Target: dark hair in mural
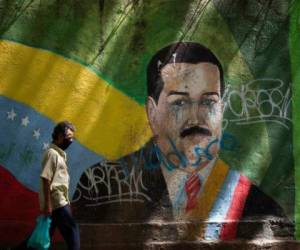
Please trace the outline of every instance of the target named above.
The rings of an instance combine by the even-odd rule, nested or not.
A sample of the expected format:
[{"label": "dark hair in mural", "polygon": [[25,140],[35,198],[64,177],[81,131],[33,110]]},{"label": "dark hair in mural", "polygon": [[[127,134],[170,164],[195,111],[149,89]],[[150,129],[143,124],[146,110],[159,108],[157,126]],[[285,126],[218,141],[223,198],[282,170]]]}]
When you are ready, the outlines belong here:
[{"label": "dark hair in mural", "polygon": [[220,92],[222,97],[224,90],[224,82],[222,65],[215,55],[207,48],[199,43],[189,42],[179,42],[167,46],[158,51],[152,58],[148,65],[147,70],[147,84],[148,96],[150,96],[157,102],[159,98],[161,92],[163,88],[163,81],[161,77],[161,71],[164,66],[171,63],[190,63],[195,64],[203,62],[211,63],[217,66],[219,70],[220,74],[221,86]]},{"label": "dark hair in mural", "polygon": [[68,121],[62,121],[60,122],[54,127],[52,135],[52,139],[55,140],[57,139],[59,134],[64,134],[64,136],[67,130],[68,129],[73,130],[71,131],[75,132],[75,126],[71,123]]}]

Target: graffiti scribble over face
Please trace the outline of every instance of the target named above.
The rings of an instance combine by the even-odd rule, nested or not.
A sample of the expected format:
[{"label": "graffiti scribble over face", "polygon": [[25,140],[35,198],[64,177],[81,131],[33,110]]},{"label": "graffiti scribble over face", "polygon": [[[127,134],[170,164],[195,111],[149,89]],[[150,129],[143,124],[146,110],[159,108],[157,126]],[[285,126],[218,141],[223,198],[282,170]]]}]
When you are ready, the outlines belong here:
[{"label": "graffiti scribble over face", "polygon": [[[218,68],[214,64],[208,63],[200,63],[196,64],[186,63],[177,63],[173,64],[168,64],[162,69],[161,74],[164,84],[164,86],[157,103],[149,96],[147,108],[150,124],[156,139],[156,141],[162,152],[166,155],[172,151],[170,141],[174,142],[176,148],[186,156],[189,162],[195,162],[198,156],[195,150],[197,148],[207,148],[210,142],[221,137],[222,125],[222,104],[220,90],[220,74]],[[218,148],[218,143],[215,147],[210,149],[212,155],[216,155]],[[173,162],[175,164],[180,164],[180,162]],[[173,161],[177,159],[171,159]]]}]

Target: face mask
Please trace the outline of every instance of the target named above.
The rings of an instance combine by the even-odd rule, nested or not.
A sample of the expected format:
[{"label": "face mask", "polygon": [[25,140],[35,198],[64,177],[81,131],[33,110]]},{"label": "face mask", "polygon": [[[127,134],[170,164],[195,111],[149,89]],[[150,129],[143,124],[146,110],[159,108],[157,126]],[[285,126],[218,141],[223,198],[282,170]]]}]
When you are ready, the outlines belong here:
[{"label": "face mask", "polygon": [[65,150],[71,145],[72,141],[73,140],[68,139],[64,139],[61,145],[60,146],[61,149]]}]

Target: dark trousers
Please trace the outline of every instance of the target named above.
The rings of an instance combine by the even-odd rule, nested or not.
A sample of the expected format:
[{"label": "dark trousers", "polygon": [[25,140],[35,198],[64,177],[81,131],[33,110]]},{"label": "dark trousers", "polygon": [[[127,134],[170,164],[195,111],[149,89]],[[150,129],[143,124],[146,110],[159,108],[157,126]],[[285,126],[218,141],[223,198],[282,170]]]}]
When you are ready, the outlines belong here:
[{"label": "dark trousers", "polygon": [[70,206],[68,205],[63,207],[53,210],[51,217],[52,220],[50,228],[50,237],[52,238],[53,235],[56,227],[58,228],[66,243],[69,250],[79,250],[80,248],[80,238],[79,231],[78,227],[73,218]]},{"label": "dark trousers", "polygon": [[[56,228],[59,230],[67,245],[68,249],[69,250],[79,250],[80,248],[80,239],[79,230],[77,224],[76,224],[72,215],[71,209],[69,205],[60,208],[58,208],[52,211],[51,218],[52,220],[50,228],[50,237],[52,238]],[[13,249],[17,250],[26,249],[33,249],[27,247],[28,238],[27,240],[23,241],[20,245]]]}]

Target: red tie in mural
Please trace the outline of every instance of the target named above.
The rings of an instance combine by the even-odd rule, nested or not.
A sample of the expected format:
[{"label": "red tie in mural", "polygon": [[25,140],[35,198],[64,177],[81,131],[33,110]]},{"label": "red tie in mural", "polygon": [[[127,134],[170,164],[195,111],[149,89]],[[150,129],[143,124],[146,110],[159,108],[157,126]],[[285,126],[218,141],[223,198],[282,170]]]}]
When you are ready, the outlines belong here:
[{"label": "red tie in mural", "polygon": [[200,190],[201,184],[201,182],[199,176],[196,174],[192,174],[188,179],[185,184],[185,191],[187,195],[186,212],[190,211],[191,210],[196,207],[197,201],[197,196]]}]

